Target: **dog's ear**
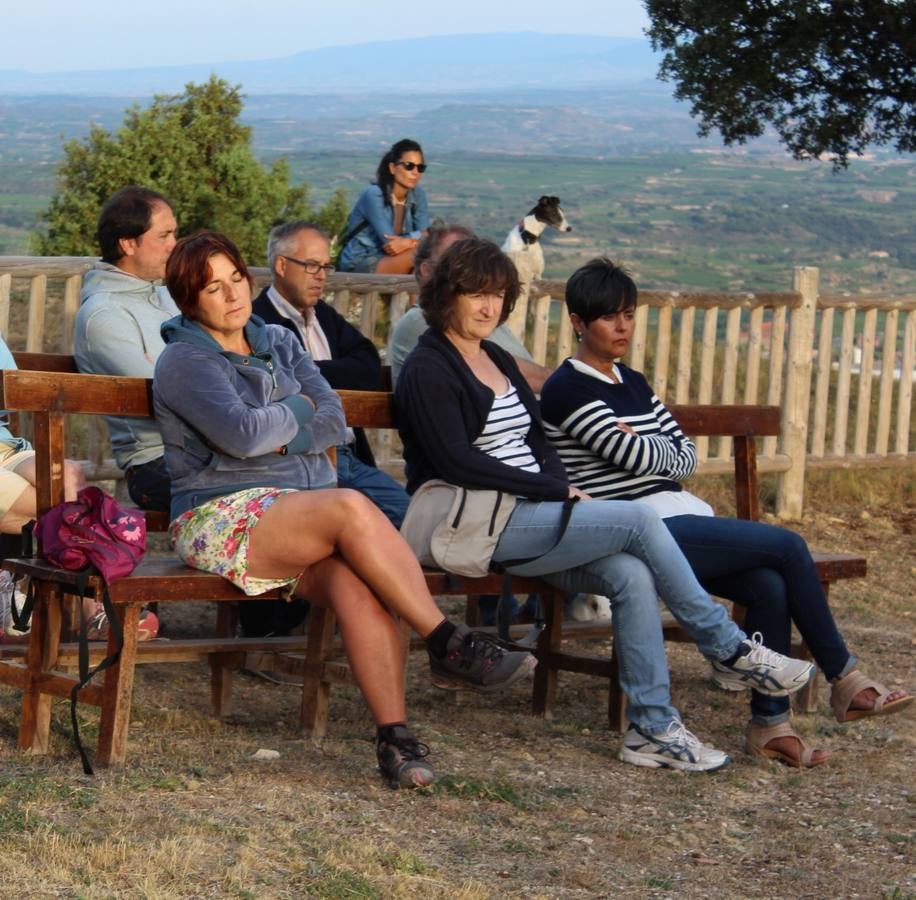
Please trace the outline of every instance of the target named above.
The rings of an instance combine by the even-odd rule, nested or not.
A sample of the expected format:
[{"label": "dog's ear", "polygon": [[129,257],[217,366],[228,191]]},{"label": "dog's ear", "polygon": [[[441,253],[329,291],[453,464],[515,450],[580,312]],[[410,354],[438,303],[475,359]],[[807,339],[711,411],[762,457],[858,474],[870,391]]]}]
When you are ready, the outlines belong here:
[{"label": "dog's ear", "polygon": [[550,203],[555,206],[559,207],[560,203],[560,199],[556,196],[551,196],[547,198]]},{"label": "dog's ear", "polygon": [[546,195],[542,195],[539,199],[538,206],[546,206],[550,205],[552,198]]}]

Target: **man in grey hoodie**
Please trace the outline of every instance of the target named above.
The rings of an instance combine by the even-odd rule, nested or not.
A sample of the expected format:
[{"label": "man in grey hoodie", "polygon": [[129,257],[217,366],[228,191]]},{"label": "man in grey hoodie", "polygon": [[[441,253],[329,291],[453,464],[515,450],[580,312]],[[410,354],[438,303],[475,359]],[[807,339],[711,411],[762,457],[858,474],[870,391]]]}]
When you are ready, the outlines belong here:
[{"label": "man in grey hoodie", "polygon": [[[96,231],[102,258],[84,277],[79,311],[76,319],[74,353],[79,370],[86,373],[152,378],[156,360],[165,346],[159,331],[161,324],[179,312],[163,284],[166,262],[176,242],[177,223],[169,202],[161,195],[145,187],[129,186],[117,192],[103,205]],[[164,445],[155,421],[149,418],[106,417],[116,463],[125,471],[130,497],[143,509],[169,510],[169,478],[164,463]]]}]

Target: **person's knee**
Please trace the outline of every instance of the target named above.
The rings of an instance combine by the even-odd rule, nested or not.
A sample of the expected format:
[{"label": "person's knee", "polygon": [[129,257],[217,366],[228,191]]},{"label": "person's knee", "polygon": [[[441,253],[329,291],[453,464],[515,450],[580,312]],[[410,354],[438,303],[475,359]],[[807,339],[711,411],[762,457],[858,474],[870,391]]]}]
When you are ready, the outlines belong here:
[{"label": "person's knee", "polygon": [[339,506],[339,510],[345,521],[352,524],[365,525],[378,521],[380,511],[373,501],[363,494],[353,488],[339,488],[337,499]]},{"label": "person's knee", "polygon": [[742,579],[740,595],[735,595],[734,599],[743,606],[750,608],[766,605],[769,611],[773,614],[781,613],[788,616],[789,612],[787,591],[784,579],[776,569],[763,567],[746,572]]},{"label": "person's knee", "polygon": [[639,558],[626,553],[620,553],[606,558],[602,562],[599,568],[603,586],[602,593],[611,598],[612,603],[631,602],[648,600],[655,604],[657,600],[657,591],[651,571]]}]

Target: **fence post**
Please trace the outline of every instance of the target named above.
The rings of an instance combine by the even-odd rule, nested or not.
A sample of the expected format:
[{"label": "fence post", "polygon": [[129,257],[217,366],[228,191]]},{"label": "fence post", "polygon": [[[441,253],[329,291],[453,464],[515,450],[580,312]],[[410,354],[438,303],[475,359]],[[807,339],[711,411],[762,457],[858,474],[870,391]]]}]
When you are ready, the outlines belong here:
[{"label": "fence post", "polygon": [[[781,435],[782,451],[790,458],[790,468],[778,476],[776,502],[776,516],[785,519],[800,519],[802,515],[812,368],[812,361],[819,282],[819,269],[815,267],[795,267],[793,289],[801,294],[801,304],[792,310],[790,322],[785,388],[782,407]],[[779,377],[779,373],[771,373],[771,377]]]}]

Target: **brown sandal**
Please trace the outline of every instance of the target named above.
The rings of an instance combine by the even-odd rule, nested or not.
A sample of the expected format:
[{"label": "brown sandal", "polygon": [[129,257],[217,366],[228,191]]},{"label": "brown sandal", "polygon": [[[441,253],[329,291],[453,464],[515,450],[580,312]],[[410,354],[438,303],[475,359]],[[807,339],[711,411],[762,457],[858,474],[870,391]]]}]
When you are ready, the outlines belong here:
[{"label": "brown sandal", "polygon": [[[883,685],[869,678],[857,670],[854,670],[842,678],[832,683],[830,702],[837,721],[841,723],[853,721],[863,718],[888,714],[896,712],[911,704],[914,698],[908,695],[887,703],[888,696],[893,692]],[[869,688],[873,689],[877,694],[871,709],[849,709],[851,702],[858,693]]]},{"label": "brown sandal", "polygon": [[[825,755],[816,761],[813,756],[819,748],[810,748],[794,730],[788,721],[766,726],[750,721],[747,727],[745,749],[748,754],[776,760],[795,768],[810,768],[826,763],[832,754],[830,750],[821,750]],[[776,738],[791,737],[798,741],[800,752],[797,757],[780,750],[768,748],[768,744]]]}]

